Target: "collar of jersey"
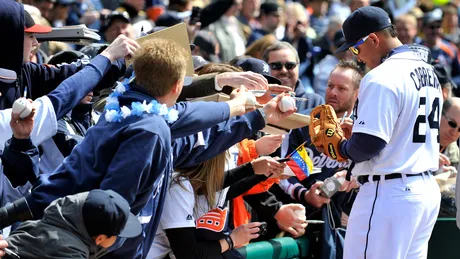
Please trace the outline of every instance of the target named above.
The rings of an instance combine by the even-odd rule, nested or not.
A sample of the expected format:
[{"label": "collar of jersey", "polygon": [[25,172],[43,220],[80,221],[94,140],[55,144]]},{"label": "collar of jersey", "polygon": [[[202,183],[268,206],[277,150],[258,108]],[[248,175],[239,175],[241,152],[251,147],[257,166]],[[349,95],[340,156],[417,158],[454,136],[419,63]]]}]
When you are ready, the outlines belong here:
[{"label": "collar of jersey", "polygon": [[403,45],[401,46],[400,46],[391,50],[388,54],[387,56],[382,59],[382,63],[390,57],[396,54],[400,54],[400,53],[412,51],[407,45]]}]

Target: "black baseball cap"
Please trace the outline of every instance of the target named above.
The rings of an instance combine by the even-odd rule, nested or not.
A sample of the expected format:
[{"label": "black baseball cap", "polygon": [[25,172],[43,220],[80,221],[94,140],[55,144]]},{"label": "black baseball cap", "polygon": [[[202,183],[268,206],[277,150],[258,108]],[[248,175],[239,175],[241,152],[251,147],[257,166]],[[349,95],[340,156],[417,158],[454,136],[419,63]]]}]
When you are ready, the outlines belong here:
[{"label": "black baseball cap", "polygon": [[126,23],[131,23],[131,20],[129,14],[126,12],[122,12],[114,11],[109,14],[103,17],[102,21],[101,32],[103,32],[107,30],[113,23],[114,21],[119,20],[120,20]]},{"label": "black baseball cap", "polygon": [[264,61],[256,58],[250,57],[251,58],[246,58],[242,59],[235,63],[235,66],[241,67],[244,71],[250,71],[263,75],[267,80],[269,84],[275,84],[282,85],[282,82],[277,78],[270,75],[270,66]]},{"label": "black baseball cap", "polygon": [[269,15],[269,14],[278,13],[282,11],[281,7],[276,3],[274,2],[266,2],[262,4],[261,3],[260,10],[260,14]]},{"label": "black baseball cap", "polygon": [[449,73],[446,68],[442,65],[438,63],[435,63],[433,66],[434,70],[439,82],[441,85],[442,86],[448,83],[451,83],[452,87],[453,88],[457,88],[457,86],[449,74]]},{"label": "black baseball cap", "polygon": [[48,26],[45,26],[38,24],[37,25],[31,16],[28,12],[24,10],[24,32],[29,33],[37,33],[42,34],[51,32],[52,28]]},{"label": "black baseball cap", "polygon": [[342,28],[345,38],[346,42],[334,52],[339,53],[345,51],[350,47],[354,45],[361,39],[372,33],[382,30],[391,26],[391,21],[387,12],[382,9],[378,7],[370,6],[367,6],[356,9],[344,22]]},{"label": "black baseball cap", "polygon": [[195,36],[193,43],[196,47],[197,46],[209,56],[209,60],[207,60],[214,63],[218,63],[220,62],[220,58],[218,56],[216,52],[216,48],[218,44],[217,40],[211,32],[205,31],[198,31]]},{"label": "black baseball cap", "polygon": [[106,235],[108,237],[115,236],[129,238],[135,237],[141,234],[142,230],[142,227],[138,219],[130,211],[130,207],[127,201],[117,193],[111,190],[101,190],[97,189],[89,192],[82,208],[82,218],[89,235],[93,237],[102,234]]}]

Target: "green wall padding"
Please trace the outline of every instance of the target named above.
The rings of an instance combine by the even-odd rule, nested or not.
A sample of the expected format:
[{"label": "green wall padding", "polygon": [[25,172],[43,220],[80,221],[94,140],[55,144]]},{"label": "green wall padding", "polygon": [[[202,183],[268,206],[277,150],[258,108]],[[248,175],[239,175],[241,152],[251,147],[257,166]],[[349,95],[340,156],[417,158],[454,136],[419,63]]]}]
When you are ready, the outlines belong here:
[{"label": "green wall padding", "polygon": [[299,247],[297,242],[293,239],[289,237],[279,238],[273,239],[266,241],[251,243],[244,247],[237,250],[248,259],[282,259],[297,258],[299,255]]}]

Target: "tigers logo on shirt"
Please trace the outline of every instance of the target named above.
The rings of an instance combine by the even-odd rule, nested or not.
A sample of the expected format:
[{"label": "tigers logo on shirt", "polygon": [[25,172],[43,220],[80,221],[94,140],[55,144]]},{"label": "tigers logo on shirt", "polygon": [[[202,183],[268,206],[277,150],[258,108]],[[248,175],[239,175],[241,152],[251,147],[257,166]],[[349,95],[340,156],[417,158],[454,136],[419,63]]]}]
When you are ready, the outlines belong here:
[{"label": "tigers logo on shirt", "polygon": [[223,210],[220,208],[216,208],[211,210],[207,213],[196,220],[196,228],[199,229],[205,229],[210,230],[216,232],[222,232],[224,229],[226,224],[228,212],[228,208],[223,209]]}]

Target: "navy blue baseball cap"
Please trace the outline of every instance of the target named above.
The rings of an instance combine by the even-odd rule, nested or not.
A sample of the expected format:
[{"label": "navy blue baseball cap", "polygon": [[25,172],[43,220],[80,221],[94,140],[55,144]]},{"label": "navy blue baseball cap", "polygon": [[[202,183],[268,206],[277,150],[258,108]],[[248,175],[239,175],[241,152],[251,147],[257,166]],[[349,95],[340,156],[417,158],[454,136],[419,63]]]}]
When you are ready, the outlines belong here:
[{"label": "navy blue baseball cap", "polygon": [[250,71],[263,75],[267,80],[269,84],[275,84],[282,85],[282,82],[277,78],[270,75],[270,67],[265,61],[255,58],[251,57],[249,58],[245,58],[238,61],[235,65],[236,66],[240,67],[245,71]]},{"label": "navy blue baseball cap", "polygon": [[339,53],[344,51],[355,45],[359,40],[367,36],[372,33],[382,30],[391,26],[391,21],[387,12],[382,9],[378,7],[370,6],[367,6],[356,9],[344,22],[342,28],[345,38],[345,43],[334,52]]},{"label": "navy blue baseball cap", "polygon": [[111,190],[101,190],[97,189],[89,192],[82,208],[82,218],[88,233],[92,237],[94,237],[103,234],[108,237],[115,236],[128,238],[135,237],[141,234],[142,230],[142,227],[137,217],[130,213],[130,207],[127,201],[119,194]]}]

